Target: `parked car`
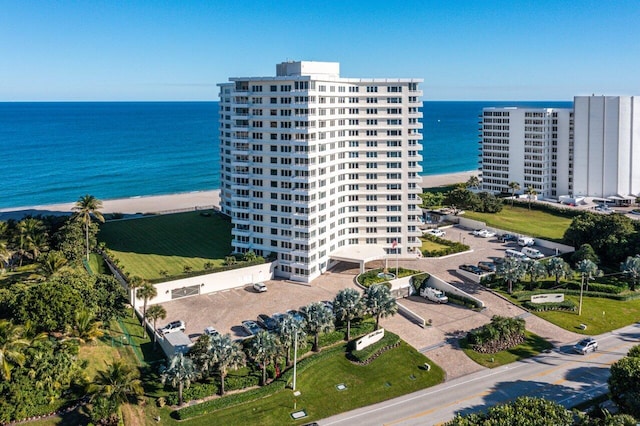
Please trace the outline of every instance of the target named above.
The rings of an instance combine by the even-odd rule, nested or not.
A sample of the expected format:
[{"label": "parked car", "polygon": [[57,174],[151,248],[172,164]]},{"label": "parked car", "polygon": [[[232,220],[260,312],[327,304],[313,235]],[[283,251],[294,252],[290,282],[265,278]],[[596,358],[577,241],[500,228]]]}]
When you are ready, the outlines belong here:
[{"label": "parked car", "polygon": [[332,312],[333,312],[333,302],[328,300],[321,301],[327,309]]},{"label": "parked car", "polygon": [[289,310],[285,313],[293,318],[299,322],[303,322],[305,319],[305,318],[299,311],[295,310],[291,309],[293,310]]},{"label": "parked car", "polygon": [[640,209],[634,209],[630,211],[630,213],[636,215],[640,215]]},{"label": "parked car", "polygon": [[521,251],[523,253],[530,258],[535,259],[541,259],[545,257],[543,253],[542,253],[538,250],[534,248],[528,247],[523,247]]},{"label": "parked car", "polygon": [[204,334],[209,336],[213,336],[221,334],[213,327],[211,326],[204,328]]},{"label": "parked car", "polygon": [[241,323],[245,331],[251,335],[255,335],[264,329],[259,325],[259,324],[254,321],[250,320],[246,320]]},{"label": "parked car", "polygon": [[253,284],[253,289],[258,292],[266,292],[267,290],[267,286],[263,283],[259,282]]},{"label": "parked car", "polygon": [[446,232],[437,228],[433,229],[430,229],[426,231],[425,230],[425,234],[432,235],[440,238],[445,236],[446,234]]},{"label": "parked car", "polygon": [[484,271],[491,272],[495,272],[496,270],[496,265],[494,262],[486,261],[482,261],[478,262],[477,266]]},{"label": "parked car", "polygon": [[519,237],[517,241],[518,245],[523,246],[533,246],[535,243],[534,239],[530,237],[522,236],[520,237]]},{"label": "parked car", "polygon": [[459,269],[476,274],[480,275],[484,273],[483,270],[478,267],[474,265],[468,264],[464,264],[459,266]]},{"label": "parked car", "polygon": [[288,317],[288,314],[284,313],[275,313],[271,316],[277,323],[281,323],[283,319]]},{"label": "parked car", "polygon": [[498,236],[498,240],[504,243],[513,241],[517,241],[517,236],[513,234],[506,233]]},{"label": "parked car", "polygon": [[585,338],[576,344],[573,348],[574,351],[580,354],[584,355],[589,352],[595,352],[598,348],[598,344],[596,340],[592,338]]},{"label": "parked car", "polygon": [[184,331],[186,328],[184,321],[180,320],[176,320],[178,321],[173,321],[158,330],[163,334],[171,333],[173,332],[180,331]]},{"label": "parked car", "polygon": [[478,236],[484,238],[490,238],[495,236],[496,234],[486,229],[480,229],[482,230],[477,230],[473,231],[473,235]]},{"label": "parked car", "polygon": [[259,314],[257,318],[257,323],[268,331],[274,331],[278,326],[278,324],[276,320],[269,316],[265,314]]}]

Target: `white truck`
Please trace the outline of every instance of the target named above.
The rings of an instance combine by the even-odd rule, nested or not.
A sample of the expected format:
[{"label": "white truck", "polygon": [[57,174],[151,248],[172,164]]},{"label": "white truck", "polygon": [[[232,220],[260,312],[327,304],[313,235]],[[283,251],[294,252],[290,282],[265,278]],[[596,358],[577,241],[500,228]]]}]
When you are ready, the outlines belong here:
[{"label": "white truck", "polygon": [[448,298],[443,291],[430,287],[426,287],[421,289],[420,290],[420,296],[437,303],[448,303]]}]

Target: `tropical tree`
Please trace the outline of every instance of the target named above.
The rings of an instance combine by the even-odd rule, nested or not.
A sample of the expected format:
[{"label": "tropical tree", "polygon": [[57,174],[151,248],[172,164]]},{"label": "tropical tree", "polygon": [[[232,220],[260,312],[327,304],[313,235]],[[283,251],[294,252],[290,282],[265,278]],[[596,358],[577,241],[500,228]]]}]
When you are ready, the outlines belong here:
[{"label": "tropical tree", "polygon": [[14,239],[18,254],[20,258],[19,266],[22,266],[24,257],[33,259],[44,250],[48,248],[48,244],[46,234],[46,229],[43,222],[37,218],[28,217],[17,223],[15,230],[15,235]]},{"label": "tropical tree", "polygon": [[314,341],[312,350],[315,352],[319,351],[319,334],[322,332],[326,333],[332,330],[334,326],[334,320],[333,313],[327,309],[323,303],[317,302],[313,302],[305,307],[304,310],[307,319],[306,324],[306,328],[309,333],[314,336]]},{"label": "tropical tree", "polygon": [[491,406],[486,412],[474,413],[463,415],[457,414],[455,418],[446,424],[448,426],[472,426],[489,425],[538,426],[546,425],[563,426],[574,426],[574,414],[559,403],[541,398],[537,398],[524,396],[507,403]]},{"label": "tropical tree", "polygon": [[129,278],[127,285],[128,285],[128,289],[130,293],[130,298],[132,305],[132,314],[134,318],[136,314],[135,308],[136,294],[136,290],[144,285],[146,281],[139,276],[133,276]]},{"label": "tropical tree", "polygon": [[554,257],[547,263],[547,267],[549,275],[554,276],[556,285],[557,287],[561,278],[565,278],[571,274],[571,269],[568,263],[559,257]]},{"label": "tropical tree", "polygon": [[636,256],[634,257],[628,256],[626,261],[621,264],[621,269],[630,279],[630,290],[635,291],[638,280],[640,277],[640,257]]},{"label": "tropical tree", "polygon": [[529,211],[531,208],[531,203],[534,198],[538,195],[538,193],[533,187],[529,186],[525,191],[526,196],[527,195],[528,205]]},{"label": "tropical tree", "polygon": [[228,370],[236,370],[246,364],[246,360],[245,355],[240,344],[236,342],[233,342],[229,334],[223,335],[218,335],[210,336],[209,351],[209,363],[216,366],[220,375],[220,395],[224,395],[225,391],[225,380]]},{"label": "tropical tree", "polygon": [[263,330],[256,334],[251,340],[249,348],[249,356],[261,365],[262,371],[262,379],[261,384],[262,386],[266,385],[267,375],[266,377],[267,366],[276,361],[279,355],[280,351],[279,343],[275,335]]},{"label": "tropical tree", "polygon": [[122,360],[115,360],[111,363],[106,363],[106,370],[99,370],[93,380],[89,385],[88,390],[91,395],[94,402],[97,400],[108,401],[110,409],[114,411],[108,414],[114,414],[120,405],[138,399],[144,392],[139,375],[139,371]]},{"label": "tropical tree", "polygon": [[[143,312],[141,324],[144,326],[144,318],[146,318],[146,313],[148,301],[153,298],[157,296],[157,291],[156,287],[152,284],[148,282],[144,282],[142,286],[137,291],[137,297],[143,299]],[[147,328],[143,327],[145,334]]]},{"label": "tropical tree", "polygon": [[531,262],[530,261],[527,267],[527,271],[530,277],[531,287],[533,288],[539,279],[547,277],[548,275],[547,267],[542,263],[536,260],[535,260]]},{"label": "tropical tree", "polygon": [[9,249],[5,241],[0,241],[0,274],[4,273],[6,267],[9,267],[11,260],[13,256],[13,252]]},{"label": "tropical tree", "polygon": [[513,291],[513,283],[519,281],[523,278],[526,273],[526,269],[523,262],[515,258],[511,257],[507,257],[503,262],[498,264],[496,269],[496,273],[497,277],[501,278],[508,283],[508,292],[510,295]]},{"label": "tropical tree", "polygon": [[11,372],[16,365],[21,366],[24,364],[25,360],[24,350],[29,346],[29,341],[23,337],[24,331],[23,326],[15,325],[9,320],[0,320],[0,377],[4,380],[11,381]]},{"label": "tropical tree", "polygon": [[305,327],[305,323],[287,314],[279,323],[276,331],[281,344],[283,347],[285,354],[287,367],[292,364],[291,355],[291,350],[294,346],[297,340],[299,348],[306,346],[306,339],[307,335],[304,329]]},{"label": "tropical tree", "polygon": [[584,284],[586,280],[586,289],[588,292],[588,287],[589,281],[597,277],[602,275],[602,271],[598,269],[597,265],[593,261],[586,259],[579,261],[576,265],[576,271],[580,273]]},{"label": "tropical tree", "polygon": [[640,419],[640,358],[636,357],[624,357],[613,364],[610,369],[610,377],[608,380],[610,394],[612,399],[622,411],[635,417]]},{"label": "tropical tree", "polygon": [[39,269],[39,273],[45,278],[49,277],[53,275],[65,272],[70,270],[68,263],[68,261],[63,252],[55,250],[51,250],[40,257],[39,262],[40,266]]},{"label": "tropical tree", "polygon": [[474,175],[470,177],[466,183],[466,187],[469,188],[479,189],[480,183],[478,176]]},{"label": "tropical tree", "polygon": [[145,318],[151,320],[153,325],[154,346],[154,350],[157,343],[157,334],[155,331],[157,328],[157,320],[166,318],[167,313],[165,309],[162,305],[157,304],[149,307],[149,308],[145,313]]},{"label": "tropical tree", "polygon": [[512,195],[511,201],[512,207],[513,205],[515,196],[515,192],[521,189],[520,184],[517,182],[513,181],[508,183],[508,187],[510,188],[511,192],[511,197]]},{"label": "tropical tree", "polygon": [[74,215],[74,219],[84,224],[85,228],[86,246],[86,260],[89,261],[89,226],[92,220],[92,216],[100,222],[104,223],[105,220],[102,213],[98,210],[102,208],[102,202],[95,197],[87,194],[88,195],[81,196],[72,209],[76,212]]},{"label": "tropical tree", "polygon": [[398,308],[396,300],[392,295],[388,287],[382,284],[375,284],[367,288],[364,297],[364,304],[366,308],[366,311],[376,318],[376,330],[379,329],[379,322],[381,318],[393,315],[397,312]]},{"label": "tropical tree", "polygon": [[179,405],[183,405],[183,388],[189,388],[192,381],[200,375],[193,361],[182,353],[179,353],[170,359],[167,365],[161,369],[161,380],[163,384],[169,382],[173,387],[178,389],[178,393]]},{"label": "tropical tree", "polygon": [[105,335],[101,328],[102,326],[102,322],[96,320],[94,314],[90,311],[86,309],[82,309],[75,312],[75,323],[71,335],[78,339],[82,343],[93,341]]},{"label": "tropical tree", "polygon": [[334,299],[333,306],[334,314],[337,320],[347,322],[347,331],[345,337],[346,341],[350,340],[350,336],[351,322],[355,319],[359,318],[364,312],[364,306],[361,293],[355,289],[351,288],[346,288],[339,291]]}]

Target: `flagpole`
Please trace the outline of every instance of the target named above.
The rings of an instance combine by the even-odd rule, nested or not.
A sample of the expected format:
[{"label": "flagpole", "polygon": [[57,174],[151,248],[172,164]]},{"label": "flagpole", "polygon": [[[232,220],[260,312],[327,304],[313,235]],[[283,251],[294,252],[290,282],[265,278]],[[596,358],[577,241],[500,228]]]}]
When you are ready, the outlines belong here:
[{"label": "flagpole", "polygon": [[396,274],[395,272],[396,278],[398,278],[399,274],[398,266],[399,252],[399,245],[400,244],[396,245]]}]

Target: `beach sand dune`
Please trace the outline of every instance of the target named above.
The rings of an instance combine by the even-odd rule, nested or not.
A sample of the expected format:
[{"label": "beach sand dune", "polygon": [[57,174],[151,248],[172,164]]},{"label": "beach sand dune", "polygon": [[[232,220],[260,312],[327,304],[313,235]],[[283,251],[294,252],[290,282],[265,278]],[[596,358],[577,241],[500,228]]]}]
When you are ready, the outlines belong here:
[{"label": "beach sand dune", "polygon": [[[130,215],[138,213],[164,213],[194,208],[211,208],[220,204],[220,190],[215,190],[167,195],[134,197],[121,199],[103,200],[102,213],[119,213]],[[19,219],[27,215],[61,215],[71,213],[75,202],[46,205],[0,209],[0,220]],[[438,187],[467,181],[472,175],[478,175],[477,171],[464,172],[438,175],[424,176],[422,187]]]}]

